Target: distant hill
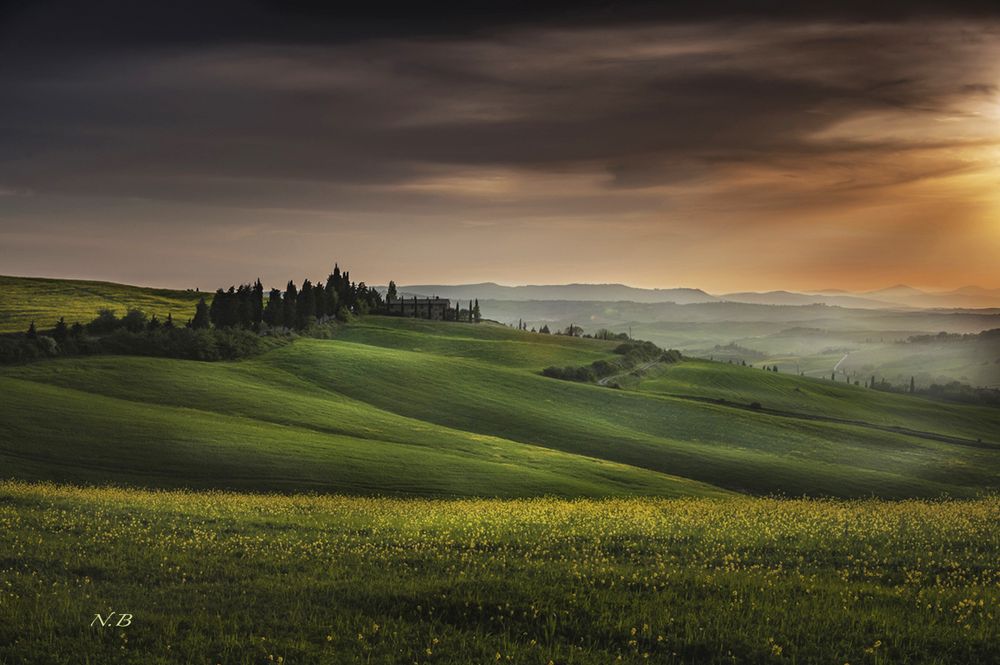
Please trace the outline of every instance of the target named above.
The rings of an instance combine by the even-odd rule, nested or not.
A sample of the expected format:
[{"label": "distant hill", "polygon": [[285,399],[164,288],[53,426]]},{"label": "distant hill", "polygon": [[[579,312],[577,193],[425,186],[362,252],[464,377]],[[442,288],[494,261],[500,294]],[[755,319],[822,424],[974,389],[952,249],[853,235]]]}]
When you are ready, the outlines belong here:
[{"label": "distant hill", "polygon": [[944,292],[927,292],[905,285],[896,286],[862,294],[866,297],[889,302],[910,307],[927,308],[991,308],[1000,307],[1000,289],[988,289],[976,286],[966,286],[955,290]]},{"label": "distant hill", "polygon": [[865,293],[865,295],[873,297],[894,298],[904,298],[917,297],[927,295],[927,293],[913,287],[903,284],[898,284],[891,287],[876,290]]},{"label": "distant hill", "polygon": [[521,301],[538,300],[597,301],[626,301],[644,303],[672,302],[682,304],[712,302],[719,299],[702,290],[693,288],[647,289],[632,287],[621,284],[579,284],[506,286],[489,282],[475,284],[453,285],[407,285],[398,287],[403,295],[435,296],[463,300],[472,298]]},{"label": "distant hill", "polygon": [[101,308],[110,308],[122,315],[130,308],[138,308],[150,314],[156,314],[162,319],[171,314],[181,324],[193,315],[196,303],[204,294],[211,300],[211,295],[191,290],[175,290],[151,288],[97,281],[0,276],[0,333],[24,331],[33,320],[39,327],[51,328],[60,317],[64,317],[67,323],[91,321]]},{"label": "distant hill", "polygon": [[752,292],[743,292],[726,294],[718,297],[722,300],[733,302],[768,305],[791,305],[796,306],[818,304],[849,308],[879,309],[899,307],[890,302],[851,295],[846,293],[836,294],[825,293],[821,294],[807,294],[785,291],[771,291],[762,293]]},{"label": "distant hill", "polygon": [[485,283],[450,285],[418,284],[397,287],[403,296],[436,296],[458,300],[479,299],[517,301],[574,301],[696,304],[722,301],[766,305],[805,305],[820,304],[837,307],[871,309],[929,308],[964,308],[968,309],[1000,307],[1000,290],[969,286],[947,292],[926,292],[903,284],[874,291],[859,293],[831,289],[812,292],[777,290],[765,292],[740,292],[713,294],[697,288],[646,289],[619,284],[580,284],[507,286],[485,281]]},{"label": "distant hill", "polygon": [[[658,310],[654,316],[644,311],[630,311],[627,316],[606,315],[607,310],[626,309],[625,302],[648,306],[669,303],[679,305],[741,304],[762,306],[831,307],[860,310],[946,309],[975,309],[1000,308],[1000,289],[966,286],[949,292],[929,293],[903,285],[866,293],[829,290],[806,293],[784,290],[714,294],[695,288],[644,289],[620,284],[579,284],[507,286],[489,282],[470,284],[448,285],[419,284],[398,287],[402,295],[435,296],[466,301],[473,299],[494,302],[486,316],[507,322],[521,318],[607,322],[663,320],[663,312]],[[198,299],[204,295],[210,299],[212,294],[189,289],[179,290],[152,288],[98,281],[0,276],[0,333],[23,331],[33,320],[41,327],[51,327],[61,315],[70,323],[91,320],[100,308],[109,307],[122,314],[131,306],[163,318],[169,313],[180,322],[192,316]],[[523,309],[513,310],[502,303],[546,302],[545,306],[530,313]],[[972,328],[944,325],[939,330],[969,332]],[[579,303],[592,303],[582,312],[575,312]],[[913,332],[932,331],[920,326]],[[776,313],[767,311],[766,318],[770,320]],[[747,310],[743,316],[760,316]],[[377,288],[384,294],[385,286]]]}]

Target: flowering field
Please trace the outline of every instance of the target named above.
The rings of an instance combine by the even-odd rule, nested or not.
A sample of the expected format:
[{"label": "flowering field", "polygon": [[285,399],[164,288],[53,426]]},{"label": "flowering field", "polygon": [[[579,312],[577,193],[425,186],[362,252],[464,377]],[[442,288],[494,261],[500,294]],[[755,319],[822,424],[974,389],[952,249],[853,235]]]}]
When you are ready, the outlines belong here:
[{"label": "flowering field", "polygon": [[[614,663],[986,663],[1000,659],[1000,498],[935,502],[834,501],[758,499],[428,500],[137,491],[6,482],[0,492],[0,663]],[[93,620],[116,613],[105,628]]]}]

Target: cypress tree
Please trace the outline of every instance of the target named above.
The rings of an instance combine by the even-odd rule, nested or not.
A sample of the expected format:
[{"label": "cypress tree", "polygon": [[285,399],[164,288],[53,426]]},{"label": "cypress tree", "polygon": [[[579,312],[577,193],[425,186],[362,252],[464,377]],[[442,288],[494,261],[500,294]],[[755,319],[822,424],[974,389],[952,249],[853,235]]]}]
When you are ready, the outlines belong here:
[{"label": "cypress tree", "polygon": [[259,327],[263,319],[264,299],[264,289],[259,277],[253,287],[252,298],[252,326],[256,329]]},{"label": "cypress tree", "polygon": [[911,375],[910,387],[909,391],[911,394],[915,393],[915,378]]},{"label": "cypress tree", "polygon": [[358,303],[357,290],[357,285],[353,282],[348,281],[349,272],[345,272],[344,275],[345,283],[347,283],[346,290],[346,297],[349,309],[352,311],[356,311],[357,301]]},{"label": "cypress tree", "polygon": [[315,314],[316,318],[322,320],[326,315],[327,307],[326,303],[325,290],[321,285],[320,281],[317,282],[313,289],[313,295]]},{"label": "cypress tree", "polygon": [[222,311],[224,307],[223,301],[225,300],[225,292],[222,288],[218,288],[214,296],[209,311],[209,317],[211,322],[217,327],[222,327],[224,322],[223,321],[224,316]]},{"label": "cypress tree", "polygon": [[175,327],[174,323],[172,319],[172,313],[168,313],[167,318],[162,326],[166,329],[172,329]]},{"label": "cypress tree", "polygon": [[27,329],[26,335],[28,339],[37,339],[37,332],[34,320],[29,325],[28,331]]},{"label": "cypress tree", "polygon": [[333,274],[328,276],[325,288],[325,297],[324,299],[326,307],[325,315],[332,317],[336,315],[339,302],[339,297],[337,291],[337,285]]},{"label": "cypress tree", "polygon": [[209,307],[206,302],[204,297],[202,297],[196,307],[195,315],[191,322],[191,327],[194,329],[206,329],[210,327],[211,322],[209,312]]},{"label": "cypress tree", "polygon": [[390,302],[396,300],[398,296],[397,287],[394,281],[390,280],[386,296],[386,300]]},{"label": "cypress tree", "polygon": [[481,313],[479,304],[476,298],[473,309],[473,317],[475,322],[477,323],[481,322]]},{"label": "cypress tree", "polygon": [[239,293],[233,285],[226,291],[218,289],[215,294],[208,312],[210,322],[217,328],[228,328],[242,325],[247,326],[250,318],[248,309],[249,303],[246,297],[249,287],[241,285]]},{"label": "cypress tree", "polygon": [[295,327],[297,319],[297,305],[298,291],[293,281],[290,280],[287,285],[283,301],[283,324],[287,327]]},{"label": "cypress tree", "polygon": [[262,321],[271,327],[279,327],[283,325],[283,308],[281,300],[281,290],[274,288],[270,290],[267,303],[262,313]]},{"label": "cypress tree", "polygon": [[329,279],[333,284],[339,300],[343,300],[344,293],[343,292],[343,280],[339,265],[335,263],[335,268]]},{"label": "cypress tree", "polygon": [[231,286],[227,292],[224,301],[223,318],[227,327],[235,327],[240,325],[240,299],[234,286]]},{"label": "cypress tree", "polygon": [[254,292],[252,287],[248,285],[241,285],[235,293],[236,299],[233,326],[248,329],[254,327],[254,306],[253,302]]},{"label": "cypress tree", "polygon": [[313,290],[311,282],[305,278],[298,293],[297,302],[296,324],[299,329],[305,329],[309,324],[312,318],[315,318],[315,299],[312,292]]},{"label": "cypress tree", "polygon": [[61,343],[65,341],[68,335],[68,327],[64,320],[64,317],[60,317],[53,330],[53,337],[57,342]]}]

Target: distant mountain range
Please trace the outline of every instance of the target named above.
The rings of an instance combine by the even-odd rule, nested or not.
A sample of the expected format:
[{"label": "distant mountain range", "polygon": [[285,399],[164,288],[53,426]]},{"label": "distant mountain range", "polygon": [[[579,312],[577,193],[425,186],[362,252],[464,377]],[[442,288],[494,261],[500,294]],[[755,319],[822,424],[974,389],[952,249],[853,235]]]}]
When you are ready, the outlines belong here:
[{"label": "distant mountain range", "polygon": [[408,285],[397,287],[403,296],[433,296],[461,300],[476,298],[494,300],[526,301],[537,300],[590,301],[652,303],[672,302],[678,304],[688,304],[712,302],[733,302],[757,304],[794,306],[816,304],[854,308],[874,309],[897,308],[932,308],[967,309],[1000,307],[1000,289],[988,289],[976,286],[968,286],[948,292],[927,292],[905,285],[900,285],[873,291],[856,293],[842,290],[827,290],[812,292],[773,291],[765,292],[739,292],[714,295],[696,288],[647,289],[618,284],[580,284],[505,286],[490,282],[474,284],[450,285]]},{"label": "distant mountain range", "polygon": [[410,285],[398,287],[403,295],[437,296],[455,299],[477,298],[481,299],[522,301],[531,300],[610,301],[627,301],[645,303],[672,302],[683,304],[710,302],[718,299],[699,289],[680,288],[670,289],[644,289],[618,284],[581,284],[505,286],[490,282],[476,284],[454,285]]}]

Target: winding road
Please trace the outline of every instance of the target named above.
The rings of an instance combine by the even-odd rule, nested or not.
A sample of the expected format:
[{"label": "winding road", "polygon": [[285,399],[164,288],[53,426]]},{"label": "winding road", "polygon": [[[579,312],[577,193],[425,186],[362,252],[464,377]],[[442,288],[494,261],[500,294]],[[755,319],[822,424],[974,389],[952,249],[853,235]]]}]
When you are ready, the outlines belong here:
[{"label": "winding road", "polygon": [[598,379],[597,384],[603,386],[607,386],[609,381],[622,377],[637,371],[643,371],[652,367],[660,362],[660,360],[653,360],[646,363],[623,372]]},{"label": "winding road", "polygon": [[840,367],[843,362],[847,359],[850,354],[850,352],[848,352],[836,363],[833,369],[835,373]]}]

